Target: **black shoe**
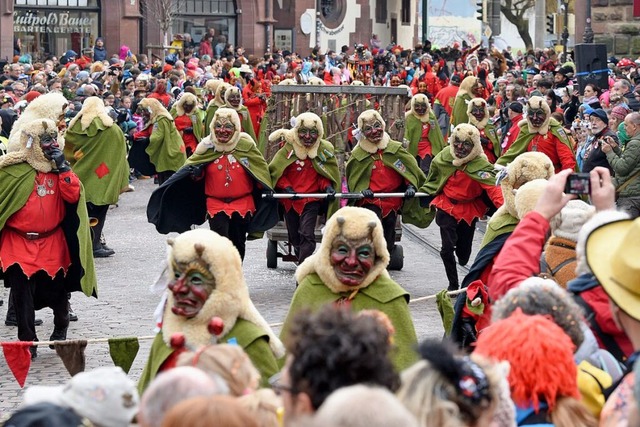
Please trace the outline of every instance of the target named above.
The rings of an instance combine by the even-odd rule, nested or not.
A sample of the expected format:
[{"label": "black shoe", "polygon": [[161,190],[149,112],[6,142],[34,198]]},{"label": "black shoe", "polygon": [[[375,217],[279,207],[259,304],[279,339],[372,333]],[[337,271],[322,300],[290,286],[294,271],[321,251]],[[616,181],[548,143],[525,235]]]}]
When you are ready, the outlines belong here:
[{"label": "black shoe", "polygon": [[457,284],[449,284],[448,289],[447,287],[448,292],[457,291],[459,290],[459,285]]},{"label": "black shoe", "polygon": [[[7,317],[5,321],[5,325],[8,326],[16,327],[18,326],[17,321],[15,318],[11,317],[12,318]],[[36,318],[34,322],[34,326],[40,326],[43,324],[43,320],[41,319]]]},{"label": "black shoe", "polygon": [[69,321],[78,321],[78,317],[72,309],[69,303],[68,309],[69,317]]},{"label": "black shoe", "polygon": [[[61,329],[63,328],[58,328],[56,327],[51,335],[49,340],[52,341],[64,341],[66,340],[67,332],[67,328]],[[54,345],[49,345],[50,350],[51,349],[55,349]]]},{"label": "black shoe", "polygon": [[108,251],[110,251],[114,253],[116,252],[111,248],[106,245],[107,244],[102,244],[102,248]]},{"label": "black shoe", "polygon": [[101,248],[94,250],[93,253],[94,258],[106,258],[111,256],[115,254],[115,251],[111,249],[106,249],[105,247],[101,247]]},{"label": "black shoe", "polygon": [[37,346],[32,346],[28,348],[31,354],[31,360],[33,360],[37,358]]}]

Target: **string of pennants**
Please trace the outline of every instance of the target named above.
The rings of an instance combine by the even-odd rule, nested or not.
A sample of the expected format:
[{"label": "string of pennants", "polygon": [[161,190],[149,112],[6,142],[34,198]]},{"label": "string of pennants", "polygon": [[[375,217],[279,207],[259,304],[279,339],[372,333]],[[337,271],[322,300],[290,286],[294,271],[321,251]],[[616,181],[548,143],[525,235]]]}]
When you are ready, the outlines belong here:
[{"label": "string of pennants", "polygon": [[[71,376],[84,371],[86,363],[85,350],[88,344],[108,343],[110,356],[115,366],[119,366],[128,373],[139,351],[139,341],[154,340],[155,335],[149,336],[102,338],[59,341],[40,341],[32,342],[24,341],[0,342],[0,345],[7,364],[18,384],[23,388],[31,365],[31,358],[30,347],[48,345],[53,347]],[[410,304],[431,299],[438,299],[438,308],[444,320],[445,315],[440,309],[440,301],[444,295],[453,296],[466,291],[466,289],[455,291],[442,291],[435,295],[431,295],[411,300]],[[282,323],[269,324],[270,327],[281,327]],[[451,305],[450,316],[454,313]]]}]

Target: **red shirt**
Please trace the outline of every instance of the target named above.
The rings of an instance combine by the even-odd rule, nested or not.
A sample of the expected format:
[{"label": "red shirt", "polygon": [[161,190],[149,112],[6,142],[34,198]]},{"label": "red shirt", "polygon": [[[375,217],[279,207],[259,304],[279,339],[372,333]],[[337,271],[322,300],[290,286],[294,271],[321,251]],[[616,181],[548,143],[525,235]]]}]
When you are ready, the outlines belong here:
[{"label": "red shirt", "polygon": [[464,221],[471,225],[472,221],[477,218],[481,218],[487,211],[487,207],[480,197],[484,189],[485,190],[497,208],[504,203],[500,187],[486,185],[474,180],[461,170],[457,170],[449,178],[442,191],[434,199],[431,204],[452,216],[459,222]]},{"label": "red shirt", "polygon": [[430,131],[430,126],[429,122],[425,123],[422,123],[422,128],[421,137],[418,143],[418,157],[424,159],[427,155],[432,157],[432,147],[430,142],[428,138],[428,135]]},{"label": "red shirt", "polygon": [[523,117],[521,113],[512,119],[512,125],[508,131],[502,143],[502,153],[505,153],[517,138],[520,130],[519,123]]},{"label": "red shirt", "polygon": [[[397,192],[405,180],[401,175],[392,168],[386,166],[382,161],[383,150],[379,150],[375,155],[372,155],[374,162],[371,173],[371,177],[369,187],[374,193],[378,193]],[[364,199],[358,200],[357,205],[360,206],[367,204],[372,204],[382,208],[382,216],[385,217],[392,211],[397,211],[402,207],[403,198],[384,198]]]},{"label": "red shirt", "polygon": [[575,169],[576,165],[575,155],[569,147],[561,142],[557,137],[550,132],[545,135],[538,134],[529,142],[528,151],[538,151],[547,155],[551,160],[557,173],[565,169]]},{"label": "red shirt", "polygon": [[235,212],[240,213],[243,217],[250,213],[254,213],[256,209],[252,194],[254,186],[254,181],[251,176],[232,154],[225,154],[207,165],[205,169],[205,190],[207,209],[208,215],[213,216],[222,211],[226,213],[229,217]]},{"label": "red shirt", "polygon": [[456,96],[459,90],[459,86],[450,85],[440,90],[436,95],[436,98],[445,109],[448,115],[451,116],[452,114],[453,105],[455,101]]},{"label": "red shirt", "polygon": [[[41,269],[53,278],[61,268],[66,274],[67,269],[71,263],[70,255],[64,233],[60,225],[65,216],[66,210],[64,202],[77,203],[80,195],[80,182],[78,178],[72,171],[60,173],[46,173],[38,172],[34,184],[34,188],[25,205],[8,219],[0,235],[0,264],[3,270],[14,264],[19,264],[26,276],[30,277]],[[24,233],[47,233],[53,231],[50,236],[30,240],[14,230]]]},{"label": "red shirt", "polygon": [[185,114],[181,116],[177,116],[174,120],[175,125],[177,129],[180,133],[183,141],[186,148],[190,148],[192,153],[194,152],[197,146],[198,142],[194,133],[184,133],[183,130],[190,127],[193,129],[194,124],[190,116]]},{"label": "red shirt", "polygon": [[152,132],[153,126],[150,125],[144,129],[140,131],[135,132],[133,135],[134,140],[137,139],[150,138]]},{"label": "red shirt", "polygon": [[[324,192],[331,183],[328,179],[319,174],[313,167],[311,159],[302,160],[297,160],[286,168],[276,184],[276,190],[283,190],[288,187],[292,187],[297,193],[315,193]],[[301,214],[306,204],[318,199],[303,198],[298,200],[281,199],[281,203],[287,212],[292,209]]]},{"label": "red shirt", "polygon": [[493,164],[496,162],[497,158],[493,150],[494,150],[493,142],[488,138],[484,129],[478,129],[480,133],[481,138],[486,138],[488,142],[486,143],[482,143],[483,152],[487,157],[489,162]]}]

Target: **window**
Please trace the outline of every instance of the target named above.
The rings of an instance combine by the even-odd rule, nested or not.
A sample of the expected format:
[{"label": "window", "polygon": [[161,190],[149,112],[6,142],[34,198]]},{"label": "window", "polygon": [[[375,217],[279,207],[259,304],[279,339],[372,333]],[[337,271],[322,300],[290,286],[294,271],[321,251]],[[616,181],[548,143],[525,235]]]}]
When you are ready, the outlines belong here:
[{"label": "window", "polygon": [[98,3],[97,0],[15,0],[15,6],[40,6],[47,7],[45,6],[64,7],[98,7]]},{"label": "window", "polygon": [[403,25],[410,25],[411,21],[411,1],[409,0],[402,0],[401,11],[401,21]]},{"label": "window", "polygon": [[346,13],[346,4],[345,0],[320,0],[320,4],[321,20],[326,26],[330,28],[334,28],[338,26],[343,20]]},{"label": "window", "polygon": [[187,15],[223,14],[226,15],[235,15],[235,5],[233,0],[185,0],[180,8],[181,12]]},{"label": "window", "polygon": [[386,23],[387,19],[387,1],[385,0],[377,0],[376,3],[375,18],[376,16],[376,23]]}]

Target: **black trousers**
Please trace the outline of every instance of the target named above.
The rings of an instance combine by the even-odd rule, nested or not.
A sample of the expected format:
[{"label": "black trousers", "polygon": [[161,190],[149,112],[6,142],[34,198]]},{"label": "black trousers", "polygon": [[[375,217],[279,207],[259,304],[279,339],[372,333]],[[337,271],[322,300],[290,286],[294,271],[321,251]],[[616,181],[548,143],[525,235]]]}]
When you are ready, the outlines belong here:
[{"label": "black trousers", "polygon": [[428,155],[427,155],[423,158],[416,156],[416,158],[417,162],[420,168],[425,174],[426,175],[428,175],[433,157],[434,156]]},{"label": "black trousers", "polygon": [[18,340],[23,341],[38,341],[34,325],[35,319],[35,311],[48,306],[53,310],[54,318],[54,328],[67,330],[69,323],[67,292],[64,286],[64,274],[60,272],[52,279],[45,271],[39,271],[29,278],[25,275],[20,267],[12,264],[5,272],[5,285],[11,288],[10,295],[15,308],[18,327]]},{"label": "black trousers", "polygon": [[158,181],[158,185],[161,185],[166,181],[174,174],[175,174],[175,171],[162,171],[164,172],[159,172],[157,175]]},{"label": "black trousers", "polygon": [[470,225],[463,221],[458,222],[454,217],[441,210],[438,210],[435,217],[436,223],[440,228],[440,232],[442,243],[440,254],[442,259],[449,284],[449,289],[458,289],[459,284],[456,263],[456,255],[460,265],[465,265],[468,263],[471,253],[476,220]]},{"label": "black trousers", "polygon": [[318,200],[306,204],[301,214],[298,214],[293,208],[285,213],[285,218],[289,242],[293,247],[299,263],[303,262],[307,258],[312,255],[316,248],[315,227],[321,204]]},{"label": "black trousers", "polygon": [[381,221],[383,227],[383,231],[388,251],[391,256],[395,247],[396,234],[396,230],[397,212],[391,211],[386,217],[382,218],[382,209],[375,205],[370,204],[366,204],[361,207],[371,210],[376,213],[376,214]]},{"label": "black trousers", "polygon": [[225,237],[229,238],[240,254],[242,260],[244,260],[246,245],[246,238],[250,220],[250,215],[247,215],[244,219],[239,213],[234,212],[230,218],[225,212],[220,212],[209,219],[209,225],[211,230]]},{"label": "black trousers", "polygon": [[104,226],[109,206],[110,205],[95,205],[91,202],[87,203],[88,217],[97,219],[97,224],[92,227],[92,245],[94,251],[99,249],[103,246],[100,242],[100,237],[102,233]]}]

